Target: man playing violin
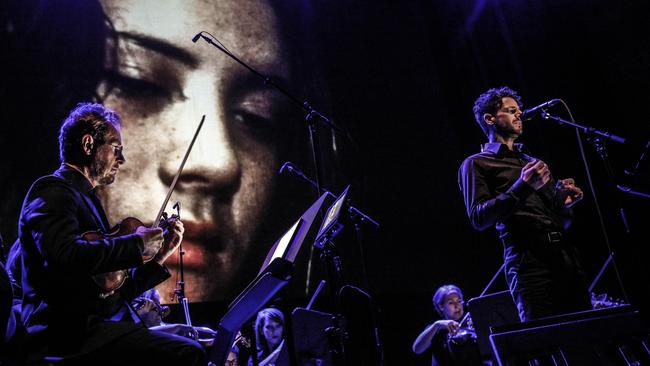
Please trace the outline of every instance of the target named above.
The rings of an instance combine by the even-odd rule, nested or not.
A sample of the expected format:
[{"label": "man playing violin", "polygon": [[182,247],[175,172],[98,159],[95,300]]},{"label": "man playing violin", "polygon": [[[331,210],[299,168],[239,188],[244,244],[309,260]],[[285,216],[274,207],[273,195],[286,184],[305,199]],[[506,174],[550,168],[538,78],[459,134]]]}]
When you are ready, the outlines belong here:
[{"label": "man playing violin", "polygon": [[465,159],[459,171],[459,183],[471,225],[479,231],[495,226],[503,243],[506,278],[522,321],[590,309],[591,305],[584,274],[576,249],[567,239],[566,230],[572,222],[572,206],[582,199],[583,193],[572,178],[557,180],[553,178],[547,164],[526,154],[522,145],[514,143],[523,133],[521,99],[514,90],[507,87],[490,89],[478,97],[473,108],[476,120],[490,141],[482,147],[482,151]]},{"label": "man playing violin", "polygon": [[[23,298],[21,307],[22,321],[27,332],[25,342],[28,361],[37,361],[47,357],[63,358],[65,364],[121,365],[125,364],[198,365],[206,363],[204,349],[193,340],[147,329],[129,303],[138,295],[171,277],[163,263],[179,246],[183,236],[183,223],[172,219],[166,234],[162,229],[140,226],[132,233],[119,236],[102,235],[89,239],[83,234],[93,231],[110,232],[110,226],[96,190],[114,182],[121,166],[125,162],[120,131],[121,121],[116,113],[99,104],[83,103],[77,106],[62,123],[59,139],[61,167],[51,175],[39,178],[30,188],[23,203],[19,223],[19,244],[21,249]],[[128,268],[126,279],[121,287],[107,291],[93,277]],[[143,258],[153,258],[145,263]]]},{"label": "man playing violin", "polygon": [[483,365],[476,341],[452,342],[454,336],[458,334],[461,329],[461,322],[465,313],[463,295],[459,287],[452,285],[443,285],[436,290],[432,299],[434,308],[442,319],[436,321],[429,325],[421,332],[412,345],[413,353],[421,354],[428,350],[432,351],[432,366],[467,365]]}]

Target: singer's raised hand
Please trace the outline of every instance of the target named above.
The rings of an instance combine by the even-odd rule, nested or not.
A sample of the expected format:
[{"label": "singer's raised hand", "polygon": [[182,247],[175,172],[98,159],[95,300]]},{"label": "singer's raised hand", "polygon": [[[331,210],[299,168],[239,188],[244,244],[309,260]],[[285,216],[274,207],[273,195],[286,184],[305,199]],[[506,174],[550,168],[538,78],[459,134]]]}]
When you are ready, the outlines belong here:
[{"label": "singer's raised hand", "polygon": [[535,160],[526,164],[522,169],[521,174],[521,179],[529,185],[536,191],[543,187],[550,179],[551,175],[550,171],[548,167],[543,161],[539,160]]},{"label": "singer's raised hand", "polygon": [[566,178],[558,181],[556,185],[557,193],[563,201],[565,207],[569,208],[576,204],[577,202],[581,201],[584,196],[583,192],[580,188],[576,186],[573,178]]}]

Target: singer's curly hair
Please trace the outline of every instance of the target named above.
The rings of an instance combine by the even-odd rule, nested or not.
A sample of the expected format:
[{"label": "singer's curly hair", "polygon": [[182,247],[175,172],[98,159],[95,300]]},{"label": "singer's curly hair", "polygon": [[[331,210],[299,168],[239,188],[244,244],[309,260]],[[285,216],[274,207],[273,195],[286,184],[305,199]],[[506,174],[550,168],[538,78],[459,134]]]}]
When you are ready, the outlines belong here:
[{"label": "singer's curly hair", "polygon": [[507,97],[513,98],[522,110],[524,108],[520,97],[517,92],[506,86],[498,88],[492,88],[481,94],[474,103],[473,110],[476,122],[477,122],[485,134],[489,137],[490,131],[490,127],[483,118],[484,114],[488,113],[491,114],[495,114],[502,106],[502,98]]}]

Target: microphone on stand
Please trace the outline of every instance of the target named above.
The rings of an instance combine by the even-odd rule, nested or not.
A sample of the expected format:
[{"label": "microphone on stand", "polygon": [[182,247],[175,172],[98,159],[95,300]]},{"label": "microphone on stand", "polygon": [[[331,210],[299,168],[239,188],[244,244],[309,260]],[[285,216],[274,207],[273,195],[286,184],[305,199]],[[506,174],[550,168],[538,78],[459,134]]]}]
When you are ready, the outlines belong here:
[{"label": "microphone on stand", "polygon": [[290,162],[288,161],[284,163],[279,170],[279,173],[283,173],[286,170],[293,172],[294,168],[293,164]]},{"label": "microphone on stand", "polygon": [[201,36],[203,32],[204,31],[202,31],[198,33],[192,38],[192,42],[195,43],[196,43]]},{"label": "microphone on stand", "polygon": [[527,121],[533,118],[539,114],[546,111],[549,108],[562,101],[559,99],[553,99],[543,103],[532,108],[524,110],[520,118],[523,121]]}]

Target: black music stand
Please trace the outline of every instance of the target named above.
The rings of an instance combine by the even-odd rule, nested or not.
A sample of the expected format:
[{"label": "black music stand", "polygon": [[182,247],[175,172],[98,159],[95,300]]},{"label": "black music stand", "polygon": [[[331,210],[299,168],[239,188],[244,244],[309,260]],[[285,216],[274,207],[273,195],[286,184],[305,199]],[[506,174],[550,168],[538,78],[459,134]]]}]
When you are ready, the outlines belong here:
[{"label": "black music stand", "polygon": [[339,223],[339,218],[347,196],[350,186],[349,184],[327,210],[325,217],[316,236],[315,243],[315,248],[323,249],[326,243],[335,237],[343,227],[343,225]]},{"label": "black music stand", "polygon": [[643,324],[639,311],[629,305],[614,307],[561,315],[515,324],[494,327],[490,338],[495,358],[495,365],[501,366],[524,363],[534,360],[542,364],[555,364],[572,366],[593,365],[645,365],[650,363],[650,351],[649,344],[650,330]]},{"label": "black music stand", "polygon": [[468,307],[476,333],[478,346],[480,354],[483,359],[487,359],[493,356],[491,343],[489,337],[491,333],[491,329],[496,326],[502,326],[508,324],[520,323],[517,309],[510,292],[508,290],[490,294],[479,297],[473,298],[468,301]]},{"label": "black music stand", "polygon": [[319,212],[321,207],[327,196],[325,193],[319,199],[314,202],[292,226],[277,240],[268,253],[260,268],[260,273],[262,273],[268,264],[275,258],[282,258],[294,263],[300,248],[310,230],[311,226]]}]

